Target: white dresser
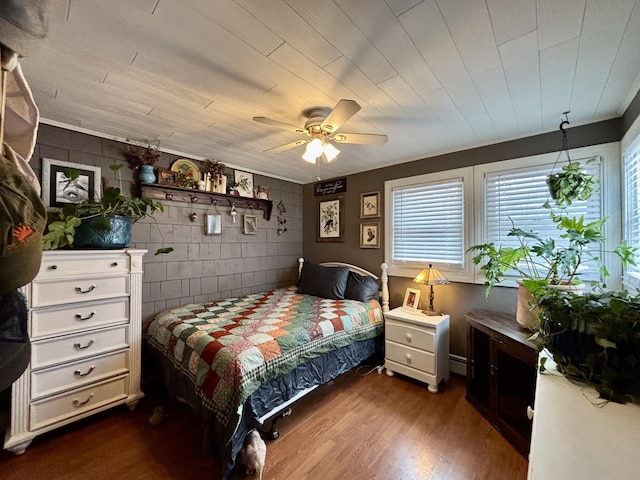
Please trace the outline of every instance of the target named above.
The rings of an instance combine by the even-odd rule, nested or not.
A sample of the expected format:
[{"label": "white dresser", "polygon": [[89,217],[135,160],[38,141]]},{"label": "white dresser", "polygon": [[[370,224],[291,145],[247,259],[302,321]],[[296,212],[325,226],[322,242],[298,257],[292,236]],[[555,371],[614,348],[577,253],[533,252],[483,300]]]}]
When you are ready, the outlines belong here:
[{"label": "white dresser", "polygon": [[450,319],[449,315],[431,316],[420,313],[411,313],[400,308],[396,308],[384,314],[385,320],[385,366],[387,375],[393,376],[395,372],[408,376],[426,383],[430,392],[437,393],[440,381],[449,379],[449,327]]},{"label": "white dresser", "polygon": [[132,409],[144,395],[140,388],[141,374],[141,308],[142,258],[146,250],[126,249],[118,250],[44,251],[40,270],[36,278],[23,289],[27,297],[29,309],[29,333],[31,340],[31,362],[26,371],[12,386],[10,425],[6,433],[4,448],[18,454],[23,453],[35,436],[125,402]]}]

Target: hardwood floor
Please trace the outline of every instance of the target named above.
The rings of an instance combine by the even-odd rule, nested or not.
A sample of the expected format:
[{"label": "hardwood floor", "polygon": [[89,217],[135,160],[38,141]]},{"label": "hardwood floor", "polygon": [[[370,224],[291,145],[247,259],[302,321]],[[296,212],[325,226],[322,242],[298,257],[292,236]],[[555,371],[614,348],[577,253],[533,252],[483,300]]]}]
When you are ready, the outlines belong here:
[{"label": "hardwood floor", "polygon": [[[267,458],[263,479],[268,480],[347,479],[413,480],[526,479],[528,463],[465,401],[465,380],[454,376],[435,395],[428,392],[426,386],[401,376],[389,377],[361,367],[318,389],[294,405],[292,415],[279,420],[280,438],[267,442]],[[202,453],[202,431],[198,420],[187,406],[167,397],[161,389],[146,386],[147,395],[133,412],[122,406],[38,437],[22,456],[14,456],[4,450],[0,455],[0,477],[5,480],[20,479],[74,480],[79,479],[105,480],[146,479],[217,479],[221,477],[219,462]],[[170,416],[158,426],[152,428],[148,421],[154,407],[164,404]]]}]

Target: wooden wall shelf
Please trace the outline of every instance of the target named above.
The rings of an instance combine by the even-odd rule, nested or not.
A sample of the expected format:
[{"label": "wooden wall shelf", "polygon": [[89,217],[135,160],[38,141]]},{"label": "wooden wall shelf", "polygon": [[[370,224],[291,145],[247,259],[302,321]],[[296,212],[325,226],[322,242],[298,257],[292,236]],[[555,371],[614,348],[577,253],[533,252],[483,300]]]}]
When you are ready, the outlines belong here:
[{"label": "wooden wall shelf", "polygon": [[270,221],[273,204],[271,200],[259,199],[192,189],[188,189],[177,187],[139,182],[140,196],[162,201],[165,200],[190,203],[201,205],[215,205],[219,207],[230,207],[234,204],[236,208],[259,210],[263,212],[263,219]]}]

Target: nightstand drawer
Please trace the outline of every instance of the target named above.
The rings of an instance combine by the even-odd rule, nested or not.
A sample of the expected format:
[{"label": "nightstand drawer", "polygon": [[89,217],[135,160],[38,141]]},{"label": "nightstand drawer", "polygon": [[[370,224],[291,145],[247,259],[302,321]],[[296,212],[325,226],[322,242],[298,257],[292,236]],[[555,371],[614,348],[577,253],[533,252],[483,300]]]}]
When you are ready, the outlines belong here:
[{"label": "nightstand drawer", "polygon": [[435,333],[424,328],[415,327],[409,324],[387,319],[385,323],[385,338],[388,340],[430,352],[435,352]]},{"label": "nightstand drawer", "polygon": [[126,381],[127,375],[96,384],[31,404],[30,409],[30,429],[36,429],[49,425],[119,401],[123,401],[127,396],[125,379]]},{"label": "nightstand drawer", "polygon": [[126,323],[129,319],[129,297],[125,297],[112,300],[81,303],[43,309],[32,310],[31,338],[36,339],[48,336],[74,332],[119,323]]},{"label": "nightstand drawer", "polygon": [[115,353],[49,368],[31,372],[32,399],[36,400],[43,397],[105,379],[128,373],[127,364],[127,349]]},{"label": "nightstand drawer", "polygon": [[123,276],[91,278],[84,277],[44,280],[36,279],[32,285],[32,308],[78,302],[82,302],[128,295],[129,289],[128,276]]},{"label": "nightstand drawer", "polygon": [[122,325],[118,327],[91,331],[76,335],[70,335],[49,340],[32,342],[31,370],[47,366],[75,360],[128,347],[127,340],[127,325]]},{"label": "nightstand drawer", "polygon": [[393,362],[414,368],[418,370],[432,374],[435,374],[436,358],[435,354],[403,345],[388,341],[385,341],[385,357]]}]

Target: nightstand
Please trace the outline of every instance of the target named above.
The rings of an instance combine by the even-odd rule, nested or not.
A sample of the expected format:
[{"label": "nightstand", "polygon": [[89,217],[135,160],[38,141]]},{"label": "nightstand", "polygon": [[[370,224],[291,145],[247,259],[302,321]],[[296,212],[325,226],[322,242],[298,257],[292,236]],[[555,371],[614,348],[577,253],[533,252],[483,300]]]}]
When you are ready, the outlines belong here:
[{"label": "nightstand", "polygon": [[449,379],[449,329],[450,319],[449,315],[429,316],[420,312],[412,313],[398,307],[384,314],[385,320],[385,366],[387,375],[393,376],[396,372],[413,378],[428,384],[428,390],[432,393],[437,393],[440,381]]}]

